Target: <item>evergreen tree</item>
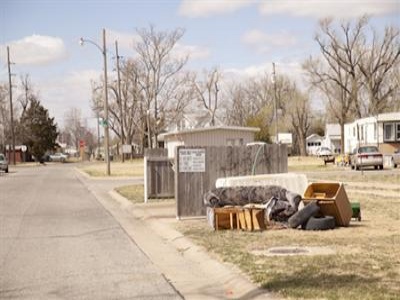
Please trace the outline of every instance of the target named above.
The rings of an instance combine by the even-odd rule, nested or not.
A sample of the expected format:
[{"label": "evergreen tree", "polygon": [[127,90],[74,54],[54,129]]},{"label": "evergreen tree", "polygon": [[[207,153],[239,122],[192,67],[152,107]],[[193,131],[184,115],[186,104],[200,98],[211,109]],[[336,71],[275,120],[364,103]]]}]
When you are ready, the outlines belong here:
[{"label": "evergreen tree", "polygon": [[54,118],[49,118],[48,110],[43,107],[37,99],[30,102],[30,105],[21,118],[19,126],[19,131],[23,144],[27,145],[30,151],[35,157],[37,161],[45,154],[47,150],[53,149],[56,144],[55,142],[58,135],[57,126],[54,122]]}]

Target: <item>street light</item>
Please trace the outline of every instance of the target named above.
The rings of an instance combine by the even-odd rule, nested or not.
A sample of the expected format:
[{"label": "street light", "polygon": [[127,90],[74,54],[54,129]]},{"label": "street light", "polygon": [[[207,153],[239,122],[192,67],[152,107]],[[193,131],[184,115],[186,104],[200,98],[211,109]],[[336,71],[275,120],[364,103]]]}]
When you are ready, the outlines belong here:
[{"label": "street light", "polygon": [[108,101],[107,78],[107,66],[106,43],[106,32],[104,28],[103,31],[103,47],[101,47],[96,43],[91,40],[82,38],[80,38],[79,43],[82,47],[83,46],[85,42],[91,44],[95,46],[102,52],[104,61],[104,112],[105,110],[104,122],[103,127],[104,125],[104,133],[105,137],[104,141],[105,145],[105,158],[107,166],[107,175],[109,176],[111,173],[110,168],[109,145],[109,136],[108,113]]}]

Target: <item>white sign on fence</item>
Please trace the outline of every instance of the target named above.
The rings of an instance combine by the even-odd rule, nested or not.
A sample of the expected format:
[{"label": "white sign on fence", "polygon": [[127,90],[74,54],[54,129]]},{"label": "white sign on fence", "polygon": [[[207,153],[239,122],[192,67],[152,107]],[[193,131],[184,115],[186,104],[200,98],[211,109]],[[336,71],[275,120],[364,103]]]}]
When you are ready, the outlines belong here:
[{"label": "white sign on fence", "polygon": [[128,145],[122,145],[122,152],[125,154],[131,154],[132,152],[132,145],[126,144]]},{"label": "white sign on fence", "polygon": [[179,149],[179,171],[180,173],[191,172],[205,172],[205,149]]}]

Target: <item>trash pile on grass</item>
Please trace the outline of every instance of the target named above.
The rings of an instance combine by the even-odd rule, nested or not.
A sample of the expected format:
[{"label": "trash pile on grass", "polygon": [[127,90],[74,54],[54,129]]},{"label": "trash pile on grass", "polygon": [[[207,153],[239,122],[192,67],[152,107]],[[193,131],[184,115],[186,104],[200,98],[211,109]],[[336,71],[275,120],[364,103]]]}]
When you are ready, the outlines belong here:
[{"label": "trash pile on grass", "polygon": [[[254,226],[246,224],[246,222],[253,222],[264,223],[266,228],[270,225],[278,223],[287,228],[296,228],[306,230],[327,230],[336,228],[338,226],[348,226],[354,213],[342,183],[311,183],[307,188],[303,196],[276,185],[257,186],[222,187],[209,191],[204,194],[203,201],[207,208],[207,218],[210,225],[215,229],[221,228],[240,229],[254,229]],[[260,220],[260,214],[257,213],[258,220],[251,221],[241,217],[247,213],[255,219],[256,214],[251,212],[252,209],[262,210],[263,214],[262,220]],[[226,215],[226,226],[222,225],[223,215]],[[359,205],[357,212],[359,215]]]}]

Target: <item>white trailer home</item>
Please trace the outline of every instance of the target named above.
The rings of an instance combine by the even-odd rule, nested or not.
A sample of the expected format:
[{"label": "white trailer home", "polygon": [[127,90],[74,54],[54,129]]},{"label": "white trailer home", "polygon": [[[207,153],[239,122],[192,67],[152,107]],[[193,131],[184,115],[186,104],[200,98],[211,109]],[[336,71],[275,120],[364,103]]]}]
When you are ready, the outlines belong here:
[{"label": "white trailer home", "polygon": [[400,149],[400,112],[394,112],[390,113],[386,113],[375,116],[359,119],[351,123],[345,124],[344,141],[345,139],[345,153],[351,153],[353,149],[360,145],[373,145],[378,146],[380,151],[384,154],[392,154],[396,149]]}]

